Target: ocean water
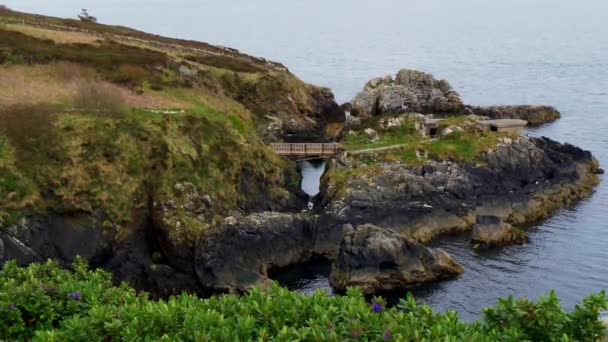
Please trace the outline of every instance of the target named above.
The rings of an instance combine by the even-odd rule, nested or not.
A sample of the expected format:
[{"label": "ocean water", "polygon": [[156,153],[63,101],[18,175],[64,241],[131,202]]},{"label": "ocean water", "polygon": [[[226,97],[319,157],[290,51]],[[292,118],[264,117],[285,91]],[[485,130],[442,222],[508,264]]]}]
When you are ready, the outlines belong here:
[{"label": "ocean water", "polygon": [[[418,69],[449,80],[468,104],[548,104],[556,106],[564,115],[560,121],[529,130],[527,134],[568,142],[592,151],[603,166],[608,166],[608,23],[608,3],[604,0],[514,0],[501,2],[482,0],[377,0],[373,1],[345,0],[322,1],[234,0],[224,2],[203,0],[147,1],[144,6],[137,0],[76,1],[4,0],[5,4],[15,9],[62,16],[73,16],[85,6],[104,23],[121,24],[164,35],[201,40],[240,49],[245,52],[282,62],[305,81],[332,88],[339,102],[348,101],[370,78],[396,72],[400,68]],[[465,318],[475,318],[483,307],[494,304],[498,297],[507,295],[536,298],[554,288],[569,308],[587,294],[608,288],[608,176],[602,176],[602,182],[592,197],[557,212],[555,216],[528,229],[530,243],[522,246],[511,246],[479,254],[468,248],[468,239],[461,236],[440,245],[465,266],[465,273],[455,280],[425,287],[414,292],[418,300],[434,305],[438,310],[455,309]],[[326,277],[328,267],[311,265],[303,274],[293,273],[283,281],[286,285],[306,291],[319,287],[329,290]]]}]

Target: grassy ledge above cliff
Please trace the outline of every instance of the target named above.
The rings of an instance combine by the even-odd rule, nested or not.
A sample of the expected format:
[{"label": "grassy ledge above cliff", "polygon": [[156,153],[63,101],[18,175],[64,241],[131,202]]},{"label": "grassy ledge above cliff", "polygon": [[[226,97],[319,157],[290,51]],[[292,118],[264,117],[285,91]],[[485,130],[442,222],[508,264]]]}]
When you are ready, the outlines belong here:
[{"label": "grassy ledge above cliff", "polygon": [[[234,119],[237,124],[232,124],[229,115],[215,119],[220,113],[213,111],[171,115],[132,111],[119,117],[110,117],[81,113],[49,112],[43,121],[21,120],[31,112],[42,113],[39,108],[12,108],[0,112],[6,125],[0,129],[0,170],[3,180],[0,184],[0,197],[3,204],[0,216],[6,223],[12,221],[18,213],[25,214],[52,210],[56,212],[79,211],[91,212],[100,209],[107,215],[109,223],[118,224],[129,221],[132,210],[146,206],[150,198],[160,202],[180,199],[174,186],[179,183],[190,183],[201,193],[209,196],[213,202],[213,208],[204,214],[208,219],[229,210],[260,205],[287,205],[290,197],[289,186],[297,182],[297,176],[290,166],[263,145],[241,120]],[[253,188],[260,181],[268,187],[260,186],[255,194],[240,191],[239,184],[246,176]],[[32,136],[23,132],[36,132]],[[14,112],[23,114],[15,117]]]},{"label": "grassy ledge above cliff", "polygon": [[[263,139],[274,140],[283,138],[283,122],[295,122],[293,128],[306,134],[321,129],[325,123],[324,110],[335,105],[332,94],[323,89],[303,83],[279,64],[243,54],[235,50],[197,42],[166,38],[124,28],[0,10],[0,122],[0,225],[12,224],[21,216],[33,214],[83,212],[101,214],[106,227],[117,227],[130,220],[134,210],[148,208],[150,204],[168,203],[177,210],[172,215],[183,215],[193,231],[202,229],[234,210],[246,211],[296,209],[295,200],[299,179],[294,166],[279,157],[266,147]],[[184,208],[192,200],[184,188],[195,191],[206,203],[185,213]],[[269,123],[276,123],[275,116],[282,124],[269,130]]]}]

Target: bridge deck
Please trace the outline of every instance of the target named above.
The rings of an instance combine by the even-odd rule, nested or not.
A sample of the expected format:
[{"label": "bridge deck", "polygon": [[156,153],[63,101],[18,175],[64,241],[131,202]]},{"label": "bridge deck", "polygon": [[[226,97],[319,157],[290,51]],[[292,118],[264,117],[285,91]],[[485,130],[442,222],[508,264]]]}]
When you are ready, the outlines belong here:
[{"label": "bridge deck", "polygon": [[273,143],[269,145],[277,154],[285,156],[332,156],[336,154],[340,149],[340,145],[336,143]]}]

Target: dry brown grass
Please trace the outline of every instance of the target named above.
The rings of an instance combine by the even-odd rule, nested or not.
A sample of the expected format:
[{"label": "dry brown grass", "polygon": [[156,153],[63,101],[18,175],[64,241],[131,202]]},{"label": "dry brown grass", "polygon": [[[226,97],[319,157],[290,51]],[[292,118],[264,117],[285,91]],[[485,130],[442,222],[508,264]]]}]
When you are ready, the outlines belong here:
[{"label": "dry brown grass", "polygon": [[73,44],[77,43],[81,44],[100,45],[100,39],[104,39],[102,37],[95,35],[81,32],[62,30],[54,30],[22,24],[4,24],[3,28],[7,30],[23,33],[24,34],[39,39],[47,39],[59,44]]},{"label": "dry brown grass", "polygon": [[181,108],[185,106],[183,102],[159,92],[147,92],[141,95],[135,94],[132,90],[104,81],[97,80],[93,69],[72,63],[61,62],[43,65],[22,65],[0,66],[0,79],[2,83],[0,90],[0,108],[24,104],[47,103],[67,105],[71,104],[72,100],[78,93],[81,86],[87,83],[96,83],[119,92],[124,99],[127,106],[137,108]]},{"label": "dry brown grass", "polygon": [[121,117],[125,115],[128,108],[121,92],[111,85],[95,82],[87,82],[80,85],[78,91],[73,99],[73,103],[76,109],[92,114],[109,117]]}]

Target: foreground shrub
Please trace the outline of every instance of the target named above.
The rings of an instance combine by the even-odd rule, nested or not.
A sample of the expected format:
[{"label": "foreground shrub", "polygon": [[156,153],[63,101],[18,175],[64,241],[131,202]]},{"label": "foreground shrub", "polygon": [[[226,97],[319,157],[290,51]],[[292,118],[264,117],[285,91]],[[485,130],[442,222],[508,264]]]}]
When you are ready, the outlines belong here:
[{"label": "foreground shrub", "polygon": [[204,299],[185,294],[165,300],[153,301],[144,293],[139,294],[124,284],[118,287],[112,286],[110,274],[100,270],[90,271],[82,260],[76,260],[73,272],[60,269],[56,263],[33,264],[26,268],[20,268],[13,262],[8,262],[0,273],[0,339],[50,341],[162,340],[198,341],[294,340],[333,341],[351,340],[468,341],[502,341],[596,340],[601,336],[603,327],[598,319],[599,311],[608,308],[605,293],[589,296],[571,312],[563,312],[554,293],[537,301],[505,299],[500,301],[496,307],[484,310],[484,317],[479,322],[467,323],[459,320],[455,312],[436,314],[427,305],[417,305],[411,295],[396,308],[386,308],[382,299],[378,298],[371,303],[365,300],[360,291],[351,288],[345,296],[330,297],[320,291],[308,296],[287,290],[275,285],[267,291],[255,289],[244,295],[225,295]]}]

